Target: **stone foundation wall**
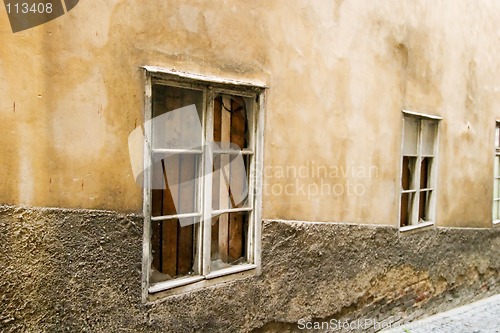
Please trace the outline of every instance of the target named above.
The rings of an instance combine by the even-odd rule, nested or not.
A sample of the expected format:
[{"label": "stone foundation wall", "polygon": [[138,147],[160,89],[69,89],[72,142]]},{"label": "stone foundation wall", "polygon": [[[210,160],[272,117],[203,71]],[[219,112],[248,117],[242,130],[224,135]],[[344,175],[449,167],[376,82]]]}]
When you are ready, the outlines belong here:
[{"label": "stone foundation wall", "polygon": [[[31,208],[0,206],[0,332],[59,332],[73,331],[90,332],[188,332],[192,331],[215,332],[299,332],[299,324],[331,322],[330,331],[355,319],[386,325],[422,317],[499,292],[500,246],[500,228],[479,229],[435,228],[398,236],[398,230],[392,227],[343,224],[263,221],[262,271],[260,275],[233,281],[193,292],[176,295],[148,304],[141,303],[142,217],[135,215],[101,211]],[[370,326],[357,331],[376,331],[379,327]]]}]

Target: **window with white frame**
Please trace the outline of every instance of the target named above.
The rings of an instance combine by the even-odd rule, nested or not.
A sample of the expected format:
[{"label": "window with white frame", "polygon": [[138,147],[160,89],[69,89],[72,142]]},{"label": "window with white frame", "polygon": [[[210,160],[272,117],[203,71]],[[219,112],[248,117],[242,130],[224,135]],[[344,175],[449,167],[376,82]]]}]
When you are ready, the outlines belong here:
[{"label": "window with white frame", "polygon": [[435,188],[436,150],[438,121],[440,118],[432,116],[421,116],[408,112],[404,112],[403,141],[401,183],[400,218],[400,224],[401,230],[411,229],[415,227],[430,225],[434,223]]},{"label": "window with white frame", "polygon": [[257,268],[260,263],[260,228],[261,182],[258,167],[262,165],[262,140],[264,86],[254,84],[169,71],[147,66],[146,71],[146,98],[144,196],[145,232],[144,240],[143,283],[146,295]]},{"label": "window with white frame", "polygon": [[493,203],[493,213],[492,211],[493,219],[494,224],[500,223],[500,122],[497,120],[495,131],[495,146],[494,169],[494,180]]}]

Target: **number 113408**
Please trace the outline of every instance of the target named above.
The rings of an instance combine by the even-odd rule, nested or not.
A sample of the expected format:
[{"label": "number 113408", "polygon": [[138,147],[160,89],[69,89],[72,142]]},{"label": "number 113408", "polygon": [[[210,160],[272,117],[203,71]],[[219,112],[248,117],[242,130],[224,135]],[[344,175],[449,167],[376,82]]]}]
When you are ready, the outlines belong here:
[{"label": "number 113408", "polygon": [[6,7],[8,14],[21,14],[36,13],[40,14],[47,13],[51,14],[53,10],[52,3],[45,3],[39,2],[41,3],[17,3],[13,4],[7,3]]}]

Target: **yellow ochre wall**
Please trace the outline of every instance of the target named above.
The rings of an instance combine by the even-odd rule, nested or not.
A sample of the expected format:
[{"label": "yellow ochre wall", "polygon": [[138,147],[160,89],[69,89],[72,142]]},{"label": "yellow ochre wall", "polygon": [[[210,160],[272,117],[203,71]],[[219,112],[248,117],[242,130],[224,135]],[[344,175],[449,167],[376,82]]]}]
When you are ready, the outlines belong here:
[{"label": "yellow ochre wall", "polygon": [[[447,226],[489,227],[491,223],[495,118],[500,118],[500,3],[496,1],[404,1],[398,0],[308,1],[185,1],[106,1],[84,0],[68,13],[48,23],[13,34],[3,6],[0,11],[0,203],[19,205],[104,209],[128,212],[142,212],[142,190],[135,185],[128,157],[127,139],[130,132],[143,121],[144,83],[140,66],[153,65],[189,72],[235,79],[260,81],[267,83],[265,132],[263,218],[398,225],[402,121],[402,109],[444,117],[439,126],[439,157],[437,192],[437,224]],[[331,190],[336,193],[321,193],[321,185]]]}]

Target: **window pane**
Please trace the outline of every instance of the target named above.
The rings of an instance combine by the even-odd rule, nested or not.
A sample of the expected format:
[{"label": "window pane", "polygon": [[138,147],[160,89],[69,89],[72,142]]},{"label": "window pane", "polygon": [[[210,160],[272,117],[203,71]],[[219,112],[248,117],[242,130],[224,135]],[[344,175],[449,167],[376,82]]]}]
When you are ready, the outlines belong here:
[{"label": "window pane", "polygon": [[[152,193],[152,216],[170,215],[177,214],[194,213],[199,211],[198,206],[199,201],[198,196],[199,172],[201,155],[189,154],[155,154],[154,159],[152,183],[153,188]],[[184,224],[184,219],[182,219],[180,224]]]},{"label": "window pane", "polygon": [[418,120],[411,117],[404,117],[404,136],[403,151],[403,155],[416,155],[417,153],[418,132],[419,122]]},{"label": "window pane", "polygon": [[[151,243],[152,265],[151,269],[153,273],[158,272],[156,273],[161,273],[161,222],[157,221],[151,221]],[[168,279],[167,277],[164,277],[160,274],[154,274],[155,276],[151,276],[151,282],[157,282],[162,281]]]},{"label": "window pane", "polygon": [[178,214],[179,212],[177,208],[180,191],[179,184],[180,170],[179,166],[180,162],[180,155],[171,155],[161,161],[162,168],[161,169],[162,174],[166,187],[163,192],[162,211],[162,215],[167,215]]},{"label": "window pane", "polygon": [[401,198],[401,205],[400,222],[400,226],[402,227],[406,226],[411,225],[411,214],[414,197],[414,193],[402,193]]},{"label": "window pane", "polygon": [[250,147],[250,134],[248,123],[251,122],[251,101],[250,99],[238,96],[221,94],[214,99],[214,141],[223,149],[229,149],[230,145],[238,149],[242,149]]},{"label": "window pane", "polygon": [[494,165],[494,177],[500,177],[500,156],[496,155],[495,154]]},{"label": "window pane", "polygon": [[499,198],[500,190],[500,181],[499,179],[495,179],[494,182],[494,188],[493,199],[497,199]]},{"label": "window pane", "polygon": [[154,283],[168,280],[180,277],[199,274],[197,269],[196,256],[197,233],[199,226],[198,220],[193,220],[189,225],[181,226],[178,220],[152,221],[152,228],[151,249],[153,258],[150,279],[150,283]]},{"label": "window pane", "polygon": [[500,202],[498,201],[494,201],[493,204],[493,212],[492,210],[493,216],[493,220],[499,220],[500,218],[500,211],[499,213],[500,206]]},{"label": "window pane", "polygon": [[500,179],[494,181],[494,199],[500,199]]},{"label": "window pane", "polygon": [[434,155],[434,147],[435,143],[436,127],[437,127],[436,122],[432,121],[422,121],[422,154],[425,155],[430,155],[430,156]]},{"label": "window pane", "polygon": [[497,122],[495,133],[495,146],[496,148],[500,148],[500,124],[498,123]]},{"label": "window pane", "polygon": [[217,216],[212,219],[211,248],[211,271],[222,269],[234,265],[245,263],[247,262],[247,246],[248,224],[248,219],[249,213],[242,212],[236,213],[227,213]]},{"label": "window pane", "polygon": [[176,207],[177,211],[181,214],[188,213],[193,213],[198,211],[197,207],[198,199],[197,201],[198,180],[198,172],[200,155],[179,155],[179,172],[178,199]]},{"label": "window pane", "polygon": [[429,212],[429,203],[431,198],[432,192],[433,191],[423,191],[418,195],[420,196],[419,201],[419,208],[418,223],[420,223],[431,220],[430,219]]},{"label": "window pane", "polygon": [[153,144],[153,148],[172,149],[200,149],[202,142],[202,107],[203,95],[201,91],[161,85],[153,85],[153,112],[152,116]]},{"label": "window pane", "polygon": [[245,207],[249,207],[248,193],[249,185],[248,186],[250,162],[251,156],[247,155],[215,154],[213,161],[214,165],[212,177],[212,209],[215,210]]},{"label": "window pane", "polygon": [[152,179],[152,189],[151,193],[152,197],[151,205],[151,212],[152,216],[161,216],[163,208],[163,196],[170,195],[170,191],[166,191],[165,178],[163,172],[163,166],[162,161],[158,161],[152,165],[151,169]]},{"label": "window pane", "polygon": [[403,190],[406,190],[415,189],[414,179],[414,175],[416,160],[416,158],[414,157],[403,156],[402,169],[402,186]]},{"label": "window pane", "polygon": [[432,188],[431,179],[431,169],[433,158],[427,157],[425,157],[421,159],[420,172],[420,189],[431,188]]}]

